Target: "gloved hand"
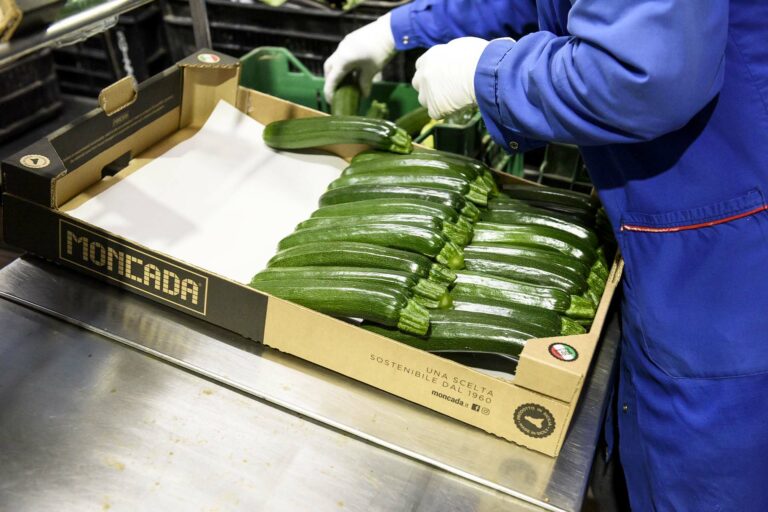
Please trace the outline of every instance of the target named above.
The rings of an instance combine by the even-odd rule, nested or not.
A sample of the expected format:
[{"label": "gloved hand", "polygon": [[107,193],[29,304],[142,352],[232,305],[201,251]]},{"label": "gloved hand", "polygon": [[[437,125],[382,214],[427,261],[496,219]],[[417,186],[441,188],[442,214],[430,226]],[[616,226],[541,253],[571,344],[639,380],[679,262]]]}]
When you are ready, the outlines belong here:
[{"label": "gloved hand", "polygon": [[395,43],[390,24],[390,14],[388,13],[375,21],[348,34],[341,42],[336,50],[324,63],[325,80],[324,94],[327,102],[331,102],[335,89],[341,80],[351,71],[357,69],[359,83],[363,96],[369,96],[374,75],[382,70],[387,63],[395,54]]},{"label": "gloved hand", "polygon": [[431,118],[440,119],[468,105],[476,104],[474,85],[475,72],[481,56],[489,42],[475,37],[462,37],[441,45],[433,46],[416,61],[416,72],[411,83],[419,93],[418,97],[420,104],[428,109]]}]

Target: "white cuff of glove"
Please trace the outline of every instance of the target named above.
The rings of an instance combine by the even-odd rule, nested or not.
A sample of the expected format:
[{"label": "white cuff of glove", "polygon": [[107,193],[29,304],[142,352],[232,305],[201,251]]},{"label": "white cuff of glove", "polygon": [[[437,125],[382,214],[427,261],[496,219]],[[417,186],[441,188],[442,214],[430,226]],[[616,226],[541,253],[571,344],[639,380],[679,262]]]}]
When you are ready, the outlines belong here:
[{"label": "white cuff of glove", "polygon": [[358,70],[358,79],[363,96],[369,96],[374,75],[380,72],[387,63],[396,53],[394,37],[391,28],[391,14],[387,13],[375,21],[348,34],[341,42],[336,50],[326,61],[324,65],[325,80],[324,93],[326,100],[330,103],[336,88],[343,78],[350,72],[354,70]]},{"label": "white cuff of glove", "polygon": [[482,54],[489,42],[476,37],[464,37],[453,40],[446,44],[434,46],[416,61],[416,71],[412,83],[414,87],[419,93],[419,103],[428,109],[431,118],[440,119],[464,107],[477,103],[474,87],[474,80],[476,69]]}]

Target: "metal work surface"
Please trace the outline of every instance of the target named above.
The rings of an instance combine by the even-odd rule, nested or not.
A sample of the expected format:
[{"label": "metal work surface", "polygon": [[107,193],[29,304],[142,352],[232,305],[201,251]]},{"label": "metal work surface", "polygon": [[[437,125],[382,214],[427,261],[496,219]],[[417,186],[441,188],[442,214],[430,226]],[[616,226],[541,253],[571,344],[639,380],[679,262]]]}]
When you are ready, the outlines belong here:
[{"label": "metal work surface", "polygon": [[107,29],[115,24],[118,16],[152,1],[153,0],[109,0],[55,22],[44,30],[31,33],[4,43],[0,43],[0,67],[39,49],[49,46],[59,46],[76,43],[92,35]]},{"label": "metal work surface", "polygon": [[[314,442],[295,437],[289,425],[303,425],[320,435],[345,439],[346,446],[333,456],[320,449],[329,466],[358,478],[370,468],[378,479],[410,478],[416,467],[430,475],[430,487],[435,480],[466,489],[469,495],[482,494],[488,506],[515,511],[510,495],[537,507],[552,510],[579,510],[584,496],[616,348],[618,327],[612,320],[564,448],[557,460],[546,457],[296,358],[282,354],[107,285],[33,259],[17,261],[0,273],[0,295],[91,330],[96,336],[54,320],[45,321],[80,334],[77,342],[65,344],[69,352],[84,354],[79,338],[97,340],[110,350],[124,352],[160,374],[198,381],[222,396],[228,393],[269,412],[265,418],[279,414],[289,419],[285,428],[274,428],[265,435],[259,420],[250,419],[253,431],[268,438],[258,442],[295,451]],[[392,510],[422,507],[431,502],[384,487],[380,490],[392,498]],[[454,493],[450,500],[438,501],[442,510],[487,509]],[[215,429],[205,417],[197,416],[197,407],[174,415],[198,429]],[[403,465],[390,467],[371,456],[364,469],[351,451],[366,450]],[[6,404],[8,372],[0,369],[0,424],[7,416]],[[314,480],[328,480],[329,489],[338,489],[338,476],[317,471],[316,466],[306,462]],[[17,470],[8,474],[0,467],[0,489],[21,485]],[[38,390],[43,389],[36,371],[19,368],[23,361],[12,367],[30,380],[29,385]],[[0,319],[3,340],[18,346],[17,332]],[[218,423],[243,421],[245,412],[218,412]],[[1,439],[0,450],[5,460],[9,446],[20,444],[18,439]],[[264,476],[273,488],[282,477],[265,469]],[[154,358],[126,349],[106,337],[149,354]],[[248,438],[239,443],[243,451],[255,450]],[[88,424],[92,420],[74,415],[70,422]],[[375,511],[374,500],[359,508]],[[30,355],[45,350],[41,347],[29,346]],[[92,376],[94,386],[103,386],[101,378]],[[98,402],[108,409],[112,406],[108,399]],[[58,460],[58,464],[75,465],[79,462]],[[28,411],[47,419],[45,411]],[[134,387],[127,383],[120,385],[126,392]],[[70,475],[71,479],[83,476],[75,470]],[[132,431],[139,437],[142,429],[134,426]],[[94,366],[93,373],[110,372]],[[220,453],[197,456],[219,458]],[[211,468],[222,462],[217,459],[210,463]],[[140,389],[151,379],[142,378]],[[143,401],[141,392],[134,400]]]}]

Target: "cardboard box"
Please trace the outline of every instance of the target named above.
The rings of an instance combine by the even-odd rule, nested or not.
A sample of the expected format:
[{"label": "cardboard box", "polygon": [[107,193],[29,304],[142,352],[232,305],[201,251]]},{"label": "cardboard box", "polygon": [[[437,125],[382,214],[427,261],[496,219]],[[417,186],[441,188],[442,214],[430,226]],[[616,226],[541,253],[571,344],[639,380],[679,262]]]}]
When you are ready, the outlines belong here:
[{"label": "cardboard box", "polygon": [[[8,242],[50,260],[91,275],[254,340],[338,372],[540,452],[553,456],[559,452],[576,406],[613,296],[622,272],[622,260],[615,261],[591,331],[582,335],[529,340],[520,358],[514,382],[499,379],[454,362],[362,330],[356,326],[258,292],[250,288],[75,219],[66,213],[66,206],[75,196],[96,194],[110,183],[102,177],[132,172],[196,132],[221,98],[264,124],[275,119],[321,115],[315,111],[238,86],[239,67],[236,59],[204,50],[142,84],[137,93],[131,80],[123,80],[104,90],[100,98],[101,108],[3,162],[5,218],[5,232]],[[328,148],[348,158],[362,149],[353,145]],[[515,177],[499,176],[500,180],[518,181]]]}]

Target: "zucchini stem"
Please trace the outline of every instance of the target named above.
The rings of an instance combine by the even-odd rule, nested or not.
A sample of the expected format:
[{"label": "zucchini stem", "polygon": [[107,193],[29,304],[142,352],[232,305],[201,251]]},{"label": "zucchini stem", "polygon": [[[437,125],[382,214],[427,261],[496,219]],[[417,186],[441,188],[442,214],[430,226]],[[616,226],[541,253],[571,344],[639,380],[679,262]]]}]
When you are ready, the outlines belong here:
[{"label": "zucchini stem", "polygon": [[590,320],[594,318],[596,311],[595,305],[588,299],[579,296],[571,295],[571,305],[565,313],[565,315],[573,319],[586,319]]},{"label": "zucchini stem", "polygon": [[575,321],[569,318],[565,317],[561,317],[561,335],[574,335],[586,333],[586,329],[582,325]]},{"label": "zucchini stem", "polygon": [[445,265],[454,270],[459,270],[464,268],[464,261],[463,252],[457,245],[450,241],[446,241],[442,249],[436,257],[436,261]]},{"label": "zucchini stem", "polygon": [[403,331],[419,335],[423,335],[427,333],[429,326],[429,312],[423,307],[413,300],[409,300],[406,306],[400,311],[400,315],[397,327]]},{"label": "zucchini stem", "polygon": [[431,267],[429,273],[429,279],[438,283],[448,286],[452,285],[456,278],[456,273],[444,265],[438,263],[434,263]]},{"label": "zucchini stem", "polygon": [[447,291],[447,286],[422,278],[418,280],[413,289],[414,294],[434,300],[439,301]]}]

